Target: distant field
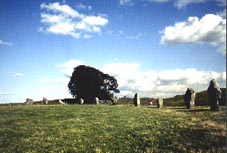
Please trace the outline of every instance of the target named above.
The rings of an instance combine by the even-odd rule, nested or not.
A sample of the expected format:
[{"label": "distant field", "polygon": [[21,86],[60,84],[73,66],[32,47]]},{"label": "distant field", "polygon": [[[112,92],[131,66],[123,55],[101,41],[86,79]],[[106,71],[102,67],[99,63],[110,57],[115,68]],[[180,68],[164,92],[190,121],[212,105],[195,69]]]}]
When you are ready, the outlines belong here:
[{"label": "distant field", "polygon": [[142,152],[194,152],[226,152],[226,111],[225,107],[221,107],[221,111],[217,112],[211,112],[207,106],[201,106],[197,107],[193,110],[187,110],[182,107],[148,108],[144,106],[138,107],[131,105],[118,105],[114,106],[106,105],[43,105],[37,106],[0,106],[0,153],[10,152],[8,153],[16,152],[40,152],[38,153],[47,152],[91,152],[104,153],[109,152],[113,153]]}]

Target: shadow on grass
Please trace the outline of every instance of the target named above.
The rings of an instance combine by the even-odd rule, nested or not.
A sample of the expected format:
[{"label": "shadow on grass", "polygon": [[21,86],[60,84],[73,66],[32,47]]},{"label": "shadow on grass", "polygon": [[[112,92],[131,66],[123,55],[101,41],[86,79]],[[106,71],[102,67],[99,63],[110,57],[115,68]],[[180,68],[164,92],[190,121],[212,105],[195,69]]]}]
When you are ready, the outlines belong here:
[{"label": "shadow on grass", "polygon": [[[225,147],[226,143],[226,137],[223,135],[218,134],[220,131],[216,129],[212,129],[212,133],[210,129],[193,129],[187,128],[185,129],[179,129],[179,132],[181,136],[179,141],[189,150],[195,150],[199,152],[203,150],[203,151],[214,152],[222,152]],[[191,141],[193,140],[196,140],[196,142]],[[212,145],[212,149],[211,147]]]},{"label": "shadow on grass", "polygon": [[170,109],[182,110],[186,110],[186,107],[182,107],[184,106],[180,107],[170,107]]},{"label": "shadow on grass", "polygon": [[179,112],[193,112],[191,113],[196,112],[209,112],[211,110],[209,109],[186,109],[186,108],[183,110],[179,110]]}]

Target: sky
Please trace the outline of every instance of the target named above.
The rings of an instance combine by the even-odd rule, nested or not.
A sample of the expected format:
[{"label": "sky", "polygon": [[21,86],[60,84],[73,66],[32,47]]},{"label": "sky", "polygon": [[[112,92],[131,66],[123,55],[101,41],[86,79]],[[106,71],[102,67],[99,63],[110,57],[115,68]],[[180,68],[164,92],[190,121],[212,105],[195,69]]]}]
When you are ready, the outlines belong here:
[{"label": "sky", "polygon": [[120,93],[116,96],[120,97],[124,96],[133,97],[135,93],[139,93],[141,97],[166,98],[185,93],[187,88],[192,88],[197,92],[207,90],[211,79],[216,79],[221,87],[226,87],[226,0],[220,0],[101,0],[0,0],[0,103],[19,102],[25,102],[26,98],[30,98],[36,100],[41,100],[44,96],[49,99],[66,98],[72,97],[69,93],[67,85],[73,72],[73,68],[81,64],[95,67],[103,72],[113,76],[118,80]]}]

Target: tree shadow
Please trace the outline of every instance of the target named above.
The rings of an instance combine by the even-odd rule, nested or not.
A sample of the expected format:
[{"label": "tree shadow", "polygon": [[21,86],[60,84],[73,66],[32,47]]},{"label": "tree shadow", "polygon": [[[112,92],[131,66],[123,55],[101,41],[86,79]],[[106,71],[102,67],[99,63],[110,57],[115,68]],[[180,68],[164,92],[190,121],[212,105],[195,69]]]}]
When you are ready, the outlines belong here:
[{"label": "tree shadow", "polygon": [[184,107],[171,107],[171,109],[182,110],[186,110],[188,108]]},{"label": "tree shadow", "polygon": [[191,109],[186,109],[186,108],[183,110],[179,110],[179,112],[193,112],[191,113],[196,112],[209,112],[211,110],[209,109],[203,109],[205,108],[201,109],[202,108],[195,109],[197,108]]},{"label": "tree shadow", "polygon": [[[213,150],[221,149],[219,148],[224,148],[226,144],[226,138],[224,135],[220,135],[220,129],[212,129],[212,133],[210,130],[211,129],[195,129],[185,128],[181,128],[180,130],[179,128],[179,133],[181,136],[181,142],[187,144],[186,146],[189,147],[186,149],[192,150],[190,149],[197,150],[207,150],[211,145],[213,148]],[[196,143],[191,140],[197,140]]]}]

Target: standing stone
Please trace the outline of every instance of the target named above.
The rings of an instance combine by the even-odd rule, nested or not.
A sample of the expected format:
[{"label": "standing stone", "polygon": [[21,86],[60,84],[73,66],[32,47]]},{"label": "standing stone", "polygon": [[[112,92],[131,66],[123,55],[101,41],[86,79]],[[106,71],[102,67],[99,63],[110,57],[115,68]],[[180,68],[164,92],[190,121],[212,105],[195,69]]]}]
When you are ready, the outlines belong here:
[{"label": "standing stone", "polygon": [[133,100],[134,101],[134,105],[137,107],[138,106],[140,106],[140,98],[138,93],[136,93]]},{"label": "standing stone", "polygon": [[157,102],[157,106],[158,108],[162,108],[163,106],[163,99],[162,98],[158,98]]},{"label": "standing stone", "polygon": [[62,105],[66,104],[60,99],[58,99],[58,103],[60,104],[64,104]]},{"label": "standing stone", "polygon": [[195,106],[195,98],[196,94],[194,90],[191,88],[187,88],[186,92],[184,96],[184,101],[187,109],[191,109],[190,108]]},{"label": "standing stone", "polygon": [[82,104],[80,105],[84,104],[84,99],[80,98],[79,99],[79,104]]},{"label": "standing stone", "polygon": [[46,104],[48,104],[48,99],[45,97],[43,97],[43,102],[44,106]]},{"label": "standing stone", "polygon": [[219,110],[219,102],[221,98],[221,90],[219,85],[215,79],[212,79],[210,82],[210,84],[207,91],[208,91],[208,95],[210,107],[211,110],[215,111]]},{"label": "standing stone", "polygon": [[98,105],[99,103],[99,99],[100,98],[96,97],[93,99],[95,100],[95,104]]},{"label": "standing stone", "polygon": [[33,102],[33,99],[27,98],[25,104],[31,104],[29,105],[33,104],[34,100]]}]

